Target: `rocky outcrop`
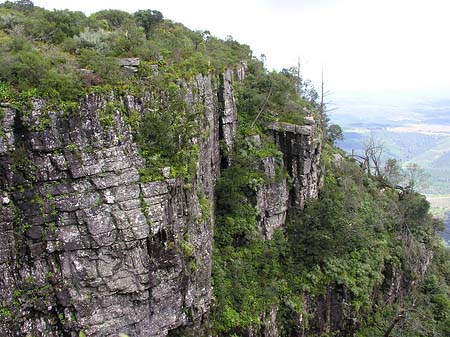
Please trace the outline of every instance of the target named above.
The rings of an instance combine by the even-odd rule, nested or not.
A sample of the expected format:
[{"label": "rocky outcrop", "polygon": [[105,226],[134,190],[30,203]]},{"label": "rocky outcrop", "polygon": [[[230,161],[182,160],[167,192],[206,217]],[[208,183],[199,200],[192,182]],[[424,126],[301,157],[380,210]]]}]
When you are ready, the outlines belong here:
[{"label": "rocky outcrop", "polygon": [[[283,154],[281,163],[277,157],[268,157],[261,160],[261,167],[269,182],[259,187],[256,193],[256,208],[258,215],[258,227],[264,239],[271,239],[275,230],[283,227],[285,223],[287,214],[289,209],[298,211],[302,210],[307,200],[317,198],[321,183],[320,155],[322,146],[320,137],[317,133],[317,128],[313,120],[309,119],[309,125],[302,126],[285,123],[273,123],[268,126],[268,132]],[[285,169],[292,183],[290,188],[287,176],[280,175]]]},{"label": "rocky outcrop", "polygon": [[322,143],[322,138],[314,124],[301,126],[287,123],[276,122],[269,125],[268,129],[274,141],[278,146],[284,157],[284,165],[289,175],[293,179],[292,183],[293,187],[290,192],[289,205],[292,209],[303,210],[306,200],[317,198],[321,184],[322,174],[320,164],[320,158]]},{"label": "rocky outcrop", "polygon": [[[193,180],[187,183],[179,178],[147,183],[140,181],[139,170],[144,166],[130,128],[126,123],[123,112],[114,111],[112,125],[101,124],[101,112],[108,102],[120,102],[128,110],[145,114],[145,101],[152,98],[151,92],[143,97],[104,95],[90,95],[81,101],[76,112],[53,111],[43,100],[35,100],[30,110],[20,113],[6,106],[2,107],[0,143],[0,192],[2,199],[0,210],[0,328],[4,336],[50,336],[77,335],[81,331],[90,336],[117,336],[120,332],[133,336],[165,336],[171,329],[196,324],[209,309],[211,297],[211,263],[214,187],[220,168],[219,141],[219,125],[230,124],[225,115],[219,113],[218,91],[225,107],[235,107],[230,82],[219,90],[211,76],[197,76],[194,80],[184,83],[187,103],[203,105],[204,113],[197,119],[203,133],[191,140],[200,150]],[[227,137],[235,137],[232,131]]]},{"label": "rocky outcrop", "polygon": [[286,177],[277,177],[277,173],[276,170],[282,170],[284,164],[277,162],[277,158],[273,157],[268,157],[261,160],[262,168],[270,182],[261,186],[256,193],[256,209],[258,213],[258,227],[264,239],[267,240],[271,239],[276,229],[278,229],[284,226],[286,219],[289,201],[289,194],[288,185]]},{"label": "rocky outcrop", "polygon": [[118,60],[120,67],[127,71],[131,73],[135,73],[139,71],[138,70],[140,63],[140,59],[138,58],[119,58]]},{"label": "rocky outcrop", "polygon": [[220,137],[223,141],[224,145],[224,155],[223,166],[229,166],[229,159],[228,154],[231,153],[234,147],[234,141],[237,130],[237,108],[235,102],[232,81],[232,76],[233,74],[231,70],[228,70],[220,76],[220,89],[218,92],[218,98],[220,113]]}]

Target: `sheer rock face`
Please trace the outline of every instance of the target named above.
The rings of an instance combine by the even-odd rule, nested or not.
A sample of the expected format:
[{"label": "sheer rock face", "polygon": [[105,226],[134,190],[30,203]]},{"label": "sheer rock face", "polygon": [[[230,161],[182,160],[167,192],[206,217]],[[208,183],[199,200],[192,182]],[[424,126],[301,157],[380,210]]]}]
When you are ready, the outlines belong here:
[{"label": "sheer rock face", "polygon": [[[263,239],[271,239],[275,230],[284,226],[288,210],[302,211],[307,200],[317,198],[321,183],[322,173],[320,167],[321,141],[314,122],[309,125],[301,126],[284,123],[273,123],[268,127],[269,133],[283,155],[283,159],[280,164],[275,156],[261,159],[261,167],[271,182],[263,185],[256,191],[256,207],[259,217],[258,225]],[[287,177],[277,177],[276,170],[281,170],[286,169],[292,182],[292,187],[288,186]]]},{"label": "sheer rock face", "polygon": [[276,169],[278,166],[281,170],[283,163],[278,163],[276,157],[268,157],[261,160],[262,167],[266,175],[271,181],[270,183],[262,185],[256,192],[256,208],[259,216],[258,222],[258,226],[264,240],[268,240],[271,239],[276,229],[278,229],[284,226],[286,219],[289,201],[289,193],[287,181],[285,177],[281,178],[277,178],[276,173]]},{"label": "sheer rock face", "polygon": [[[234,94],[232,84],[232,80],[233,74],[231,70],[227,70],[224,74],[220,76],[220,85],[221,87],[218,93],[218,97],[221,120],[220,125],[220,133],[224,143],[226,153],[231,153],[234,147],[234,140],[237,130],[237,109],[234,98]],[[229,158],[226,158],[226,166],[230,164]],[[238,71],[239,76],[244,76]]]},{"label": "sheer rock face", "polygon": [[293,187],[290,192],[289,203],[289,207],[298,210],[303,210],[306,200],[317,198],[322,181],[322,174],[320,164],[320,157],[322,145],[322,138],[317,133],[318,131],[314,125],[308,125],[300,126],[287,123],[275,122],[268,127],[275,142],[284,156],[284,164],[290,177],[293,179]]},{"label": "sheer rock face", "polygon": [[[35,100],[30,111],[20,114],[4,105],[1,119],[0,150],[0,285],[0,329],[4,336],[48,336],[77,335],[81,330],[89,336],[116,336],[120,333],[136,336],[165,336],[169,330],[198,321],[209,309],[211,297],[210,277],[211,273],[212,225],[214,221],[214,208],[203,215],[200,199],[213,205],[215,181],[220,171],[218,90],[210,76],[199,76],[186,85],[186,101],[191,104],[200,103],[205,107],[203,116],[199,117],[202,134],[191,141],[199,146],[199,158],[194,179],[185,186],[180,178],[148,183],[141,182],[139,172],[144,165],[131,131],[120,111],[114,112],[114,126],[102,126],[99,114],[108,102],[122,101],[128,111],[136,110],[145,114],[145,101],[151,98],[151,92],[143,97],[91,95],[82,100],[79,109],[71,114],[51,111],[42,100]],[[226,105],[233,105],[232,96],[224,95]]]}]

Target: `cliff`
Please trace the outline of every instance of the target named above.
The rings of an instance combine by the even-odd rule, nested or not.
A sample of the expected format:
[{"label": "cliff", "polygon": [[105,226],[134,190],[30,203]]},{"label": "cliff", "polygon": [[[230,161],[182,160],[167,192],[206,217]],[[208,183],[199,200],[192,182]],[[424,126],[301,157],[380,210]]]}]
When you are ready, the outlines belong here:
[{"label": "cliff", "polygon": [[[211,297],[212,232],[215,219],[215,182],[220,173],[220,162],[227,167],[230,163],[229,155],[233,150],[237,127],[237,112],[232,84],[232,76],[242,81],[246,70],[244,66],[234,74],[229,69],[215,81],[209,76],[197,76],[193,81],[180,83],[185,88],[184,99],[190,107],[200,103],[204,110],[196,121],[203,134],[190,140],[200,148],[193,177],[188,181],[178,178],[170,178],[170,167],[163,168],[164,180],[143,183],[139,173],[145,165],[126,117],[134,110],[145,116],[148,101],[153,100],[151,91],[137,98],[131,95],[92,94],[85,97],[75,112],[53,111],[44,100],[34,99],[29,111],[20,113],[8,105],[3,106],[2,126],[4,131],[0,138],[3,202],[1,209],[2,248],[0,259],[2,308],[7,313],[1,321],[2,329],[12,335],[58,336],[80,331],[90,336],[104,336],[125,333],[131,336],[165,336],[168,331],[183,326],[198,325],[210,309]],[[274,157],[263,158],[260,165],[268,178],[275,178],[275,166],[284,164],[294,181],[292,191],[288,187],[287,178],[262,185],[256,192],[256,205],[261,233],[265,239],[270,239],[276,229],[285,225],[288,206],[302,208],[307,198],[317,198],[320,178],[319,164],[321,140],[312,136],[314,125],[297,128],[282,124],[269,127],[271,136],[283,154],[283,162],[277,164]],[[101,120],[105,106],[121,104],[126,110],[113,110],[113,124],[107,125]],[[221,156],[219,145],[221,139],[226,146]]]},{"label": "cliff", "polygon": [[[151,93],[142,97],[91,94],[80,102],[79,109],[68,116],[60,111],[52,111],[43,100],[34,100],[31,109],[22,115],[5,104],[0,141],[1,188],[3,200],[1,207],[0,296],[3,310],[7,313],[1,320],[1,330],[8,335],[59,336],[81,331],[90,336],[111,336],[124,333],[134,336],[165,336],[168,330],[195,322],[208,312],[211,299],[211,255],[214,218],[214,185],[220,171],[219,130],[223,130],[223,139],[232,147],[236,111],[230,84],[231,71],[226,71],[218,85],[210,76],[198,76],[186,85],[185,100],[191,105],[198,102],[205,107],[198,121],[203,136],[190,140],[200,148],[194,175],[189,182],[176,177],[147,183],[141,181],[139,172],[144,166],[130,127],[125,120],[126,112],[137,111],[145,115],[146,100],[151,99]],[[125,113],[114,111],[114,124],[106,127],[101,121],[101,112],[107,104],[119,100],[127,108]],[[48,124],[41,128],[44,117],[48,118]]]},{"label": "cliff", "polygon": [[[180,81],[179,86],[188,109],[202,109],[195,117],[196,127],[202,130],[188,141],[199,150],[193,158],[193,173],[184,177],[174,176],[170,166],[161,167],[155,181],[149,181],[143,173],[148,166],[137,141],[138,135],[130,122],[130,115],[137,112],[143,119],[155,104],[156,95],[150,91],[137,96],[126,93],[90,94],[80,101],[78,108],[72,112],[53,110],[44,99],[34,99],[28,111],[18,111],[7,104],[2,105],[2,132],[0,136],[1,194],[0,221],[1,227],[0,274],[1,329],[9,336],[61,336],[65,335],[112,336],[122,333],[132,336],[224,335],[214,323],[221,288],[228,278],[216,280],[219,296],[214,298],[211,278],[213,258],[220,264],[217,254],[222,254],[220,231],[233,231],[222,226],[233,213],[233,209],[223,208],[222,198],[233,198],[233,194],[215,195],[222,170],[234,172],[235,167],[242,165],[233,152],[257,153],[241,173],[248,176],[239,195],[255,220],[252,224],[259,234],[248,241],[249,247],[266,241],[269,248],[280,240],[276,233],[283,230],[292,241],[280,244],[295,247],[298,238],[288,223],[302,219],[306,203],[317,199],[324,184],[324,168],[321,158],[324,141],[318,125],[309,117],[303,126],[282,122],[270,122],[262,134],[238,138],[238,115],[232,81],[243,81],[246,66],[234,71],[228,70],[218,77],[200,75],[189,81]],[[292,304],[276,301],[268,307],[255,310],[259,318],[247,327],[230,330],[242,336],[303,336],[333,332],[343,336],[353,335],[361,326],[364,315],[348,306],[355,299],[350,284],[333,281],[328,277],[321,292],[303,290],[294,294],[303,310],[292,310]],[[402,267],[388,262],[383,268],[383,282],[368,283],[372,296],[381,296],[385,303],[394,304],[406,296],[423,279],[431,259],[431,251],[424,245],[418,245],[410,235],[402,235],[408,250],[419,251],[406,263],[417,266],[410,272],[421,276],[418,280],[407,277]],[[233,245],[246,249],[246,235],[238,232]],[[246,262],[260,264],[266,257],[256,255]],[[105,109],[110,106],[116,107],[108,112],[113,121],[105,123]],[[334,170],[342,170],[343,163],[335,162]],[[219,250],[213,255],[213,235]],[[248,216],[238,212],[236,220]],[[238,177],[232,175],[227,184]],[[217,223],[217,211],[222,219]]]},{"label": "cliff", "polygon": [[[267,132],[282,154],[282,162],[278,163],[275,157],[266,157],[261,160],[262,171],[271,181],[267,184],[263,184],[256,193],[256,207],[258,214],[258,226],[265,239],[271,239],[275,230],[282,228],[285,224],[288,211],[301,211],[307,201],[318,197],[319,190],[322,183],[323,174],[320,162],[320,155],[323,141],[313,119],[309,119],[309,125],[302,126],[279,122],[268,124]],[[286,170],[287,176],[283,179],[276,179],[276,169]]]}]

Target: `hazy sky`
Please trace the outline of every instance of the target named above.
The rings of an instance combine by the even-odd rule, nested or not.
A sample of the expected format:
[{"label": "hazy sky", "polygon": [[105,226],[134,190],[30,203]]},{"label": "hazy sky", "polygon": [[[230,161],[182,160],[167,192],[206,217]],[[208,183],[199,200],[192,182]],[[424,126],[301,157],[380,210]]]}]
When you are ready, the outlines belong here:
[{"label": "hazy sky", "polygon": [[450,91],[450,45],[449,41],[450,27],[450,1],[446,0],[247,0],[229,0],[225,1],[205,0],[78,0],[73,2],[56,0],[34,0],[35,5],[47,8],[80,10],[88,14],[102,9],[113,8],[133,12],[139,9],[155,9],[161,11],[165,17],[183,23],[191,29],[208,29],[212,34],[222,37],[230,35],[239,42],[249,44],[256,55],[266,54],[268,67],[280,69],[296,65],[299,56],[301,60],[304,76],[318,84],[323,64],[326,87],[336,95],[357,91],[363,92],[423,90],[445,93]]}]

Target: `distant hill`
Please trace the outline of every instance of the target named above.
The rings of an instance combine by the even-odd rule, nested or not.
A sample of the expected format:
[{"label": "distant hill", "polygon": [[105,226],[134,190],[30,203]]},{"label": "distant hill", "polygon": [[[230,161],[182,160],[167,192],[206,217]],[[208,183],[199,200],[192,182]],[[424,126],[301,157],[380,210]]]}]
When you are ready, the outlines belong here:
[{"label": "distant hill", "polygon": [[373,97],[369,95],[365,97],[341,98],[336,100],[337,111],[331,114],[331,120],[335,123],[340,124],[344,131],[344,140],[339,142],[338,146],[348,152],[361,153],[367,140],[371,137],[384,146],[383,158],[394,158],[404,163],[418,163],[430,176],[430,184],[423,192],[430,194],[450,194],[450,137],[450,100],[437,98],[416,98],[412,95],[377,95]]}]

